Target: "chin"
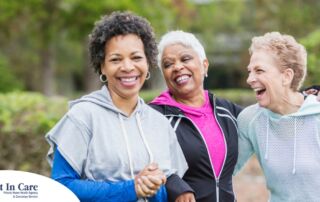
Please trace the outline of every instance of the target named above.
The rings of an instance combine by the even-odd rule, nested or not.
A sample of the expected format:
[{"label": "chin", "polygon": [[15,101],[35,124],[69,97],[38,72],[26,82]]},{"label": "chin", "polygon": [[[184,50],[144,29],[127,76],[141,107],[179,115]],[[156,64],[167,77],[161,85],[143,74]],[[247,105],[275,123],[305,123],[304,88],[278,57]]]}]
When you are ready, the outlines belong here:
[{"label": "chin", "polygon": [[265,108],[269,109],[268,106],[270,104],[262,101],[258,101],[259,106]]}]

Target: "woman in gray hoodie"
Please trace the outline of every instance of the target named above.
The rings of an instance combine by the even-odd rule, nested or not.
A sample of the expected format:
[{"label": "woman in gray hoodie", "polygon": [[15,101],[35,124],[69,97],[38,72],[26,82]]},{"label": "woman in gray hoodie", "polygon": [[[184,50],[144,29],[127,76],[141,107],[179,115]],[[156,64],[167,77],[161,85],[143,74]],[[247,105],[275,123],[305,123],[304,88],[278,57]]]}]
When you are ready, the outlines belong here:
[{"label": "woman in gray hoodie", "polygon": [[165,117],[145,104],[139,96],[139,92],[143,84],[150,76],[148,68],[156,65],[157,47],[151,26],[145,19],[128,12],[115,12],[108,16],[104,16],[95,26],[90,36],[89,46],[91,62],[96,72],[100,73],[100,79],[104,84],[101,89],[74,101],[70,102],[70,109],[66,114],[48,133],[46,137],[51,147],[48,153],[48,158],[52,167],[52,177],[73,191],[81,201],[135,201],[146,199],[153,201],[167,201],[167,194],[164,186],[165,182],[169,192],[179,186],[187,192],[191,190],[180,178],[188,168],[186,162],[173,130]]}]

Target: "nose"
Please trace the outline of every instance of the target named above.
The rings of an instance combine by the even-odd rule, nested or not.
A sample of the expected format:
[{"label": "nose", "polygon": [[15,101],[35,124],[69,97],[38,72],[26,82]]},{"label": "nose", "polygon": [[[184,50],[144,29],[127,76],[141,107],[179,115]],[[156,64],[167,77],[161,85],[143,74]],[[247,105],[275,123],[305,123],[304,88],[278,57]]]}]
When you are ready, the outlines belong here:
[{"label": "nose", "polygon": [[130,59],[127,59],[123,60],[122,66],[122,70],[130,72],[131,71],[134,69],[134,66],[131,60]]},{"label": "nose", "polygon": [[184,67],[183,63],[179,62],[176,62],[174,65],[174,69],[175,71],[179,71],[184,68]]},{"label": "nose", "polygon": [[256,81],[256,79],[253,73],[251,72],[249,72],[248,77],[246,81],[250,86],[254,81]]}]

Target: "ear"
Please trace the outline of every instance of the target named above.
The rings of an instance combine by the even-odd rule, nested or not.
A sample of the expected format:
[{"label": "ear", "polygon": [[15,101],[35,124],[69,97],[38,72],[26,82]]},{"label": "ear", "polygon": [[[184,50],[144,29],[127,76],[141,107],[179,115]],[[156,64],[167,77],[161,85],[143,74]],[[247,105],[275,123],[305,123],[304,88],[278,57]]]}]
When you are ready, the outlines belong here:
[{"label": "ear", "polygon": [[284,70],[283,73],[283,78],[282,83],[285,87],[286,86],[290,87],[293,79],[294,77],[294,71],[290,68],[288,68]]},{"label": "ear", "polygon": [[204,59],[203,62],[204,71],[204,75],[207,75],[208,72],[209,62],[207,59]]},{"label": "ear", "polygon": [[105,64],[104,63],[105,62],[101,63],[100,68],[100,73],[105,75]]}]

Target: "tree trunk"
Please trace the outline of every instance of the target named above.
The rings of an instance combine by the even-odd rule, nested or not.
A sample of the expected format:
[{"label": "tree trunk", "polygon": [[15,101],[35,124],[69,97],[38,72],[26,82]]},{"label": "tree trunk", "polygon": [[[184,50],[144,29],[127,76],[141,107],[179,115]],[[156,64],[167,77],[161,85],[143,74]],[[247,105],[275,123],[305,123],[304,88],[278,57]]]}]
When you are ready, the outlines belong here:
[{"label": "tree trunk", "polygon": [[54,77],[54,64],[53,49],[49,46],[44,46],[44,47],[41,51],[40,55],[41,61],[40,63],[42,71],[42,85],[43,85],[42,89],[42,93],[43,93],[47,96],[51,96],[55,94]]}]

